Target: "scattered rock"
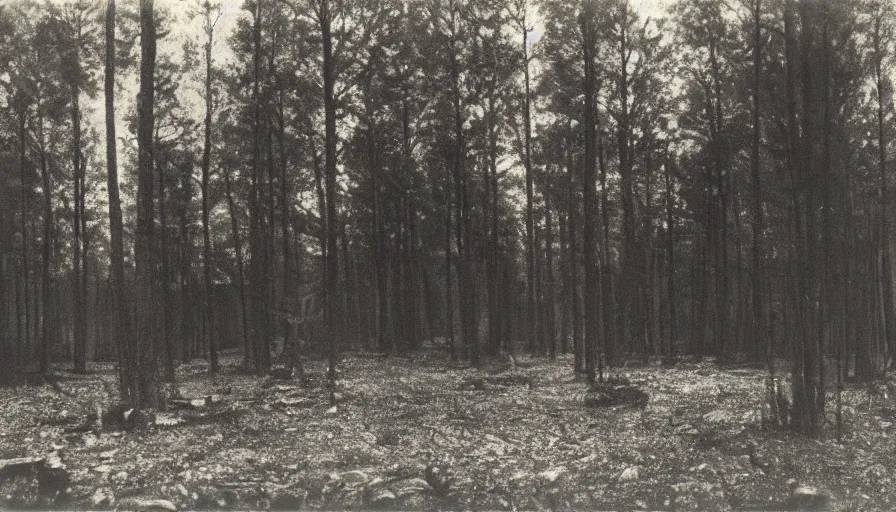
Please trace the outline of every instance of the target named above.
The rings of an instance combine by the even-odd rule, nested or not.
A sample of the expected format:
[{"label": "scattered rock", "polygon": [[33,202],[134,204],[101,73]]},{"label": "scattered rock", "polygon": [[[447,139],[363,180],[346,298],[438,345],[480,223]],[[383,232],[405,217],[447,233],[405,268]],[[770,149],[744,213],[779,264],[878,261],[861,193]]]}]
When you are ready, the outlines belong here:
[{"label": "scattered rock", "polygon": [[538,476],[539,480],[549,485],[556,483],[566,472],[565,468],[555,468],[539,473]]},{"label": "scattered rock", "polygon": [[424,473],[425,480],[433,489],[437,495],[446,495],[454,481],[453,475],[447,470],[435,465],[430,465],[425,468]]},{"label": "scattered rock", "polygon": [[281,398],[272,405],[279,407],[294,407],[305,408],[312,407],[315,403],[315,401],[311,399],[302,397],[296,398]]},{"label": "scattered rock", "polygon": [[398,482],[392,486],[393,492],[400,498],[407,495],[425,492],[431,488],[427,482],[419,477]]},{"label": "scattered rock", "polygon": [[787,482],[792,489],[791,494],[785,505],[785,510],[818,510],[825,509],[830,501],[830,494],[815,487],[804,485],[799,485],[792,479]]},{"label": "scattered rock", "polygon": [[643,390],[626,382],[617,381],[609,381],[602,384],[597,384],[585,394],[584,402],[587,407],[593,407],[597,408],[627,405],[641,407],[646,406],[649,400],[649,395]]},{"label": "scattered rock", "polygon": [[370,500],[371,505],[378,508],[388,508],[394,505],[397,496],[390,490],[386,488],[381,488],[374,492]]},{"label": "scattered rock", "polygon": [[182,418],[169,413],[157,413],[154,420],[154,424],[157,426],[175,426],[186,422],[183,418]]},{"label": "scattered rock", "polygon": [[620,474],[619,479],[620,482],[634,481],[639,479],[639,468],[636,466],[632,466],[627,468]]},{"label": "scattered rock", "polygon": [[91,503],[95,506],[107,505],[109,506],[113,505],[115,500],[111,490],[104,488],[97,488],[91,498]]},{"label": "scattered rock", "polygon": [[721,410],[715,410],[710,412],[703,415],[703,421],[714,424],[731,422],[733,420],[732,415],[728,412]]},{"label": "scattered rock", "polygon": [[344,482],[348,485],[361,485],[365,484],[370,481],[370,477],[362,471],[358,470],[354,470],[348,471],[336,475],[336,478]]},{"label": "scattered rock", "polygon": [[172,512],[177,512],[177,507],[171,501],[163,499],[149,499],[137,497],[129,497],[121,500],[120,507],[126,509],[144,512],[161,512],[165,511]]}]

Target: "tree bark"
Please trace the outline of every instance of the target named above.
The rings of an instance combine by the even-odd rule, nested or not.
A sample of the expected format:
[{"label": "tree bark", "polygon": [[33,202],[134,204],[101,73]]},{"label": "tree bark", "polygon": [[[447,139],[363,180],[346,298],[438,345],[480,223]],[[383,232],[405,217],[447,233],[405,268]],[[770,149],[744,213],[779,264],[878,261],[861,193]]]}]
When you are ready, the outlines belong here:
[{"label": "tree bark", "polygon": [[217,336],[214,332],[213,309],[212,304],[213,294],[211,274],[211,250],[209,216],[209,201],[208,194],[212,140],[212,113],[213,109],[212,88],[212,48],[214,40],[214,26],[210,4],[205,3],[205,30],[206,40],[204,46],[205,69],[204,92],[205,109],[203,147],[201,165],[202,223],[203,237],[203,248],[204,318],[206,325],[204,331],[209,352],[210,372],[214,375],[218,370]]},{"label": "tree bark", "polygon": [[133,386],[129,383],[131,379],[126,374],[131,346],[131,336],[124,277],[124,225],[121,214],[121,199],[118,188],[118,150],[115,135],[115,69],[116,65],[115,32],[115,0],[106,0],[106,38],[105,81],[104,86],[106,114],[106,190],[109,197],[109,220],[110,248],[109,260],[110,268],[109,276],[112,287],[112,331],[118,352],[118,373],[119,389],[122,401],[129,402],[129,391]]},{"label": "tree bark", "polygon": [[330,0],[318,0],[318,19],[321,31],[323,52],[323,85],[325,121],[325,177],[326,217],[327,225],[326,232],[327,248],[325,274],[325,308],[328,344],[328,378],[331,402],[335,405],[336,359],[339,348],[338,330],[339,316],[337,311],[339,279],[337,241],[336,176],[337,172],[336,161],[336,106],[334,94],[334,86],[335,76],[331,27],[332,20]]},{"label": "tree bark", "polygon": [[159,394],[156,353],[155,288],[152,253],[154,232],[153,219],[153,181],[154,88],[154,71],[156,52],[156,38],[154,16],[154,0],[140,0],[141,53],[138,104],[138,167],[137,218],[135,252],[135,261],[137,278],[136,293],[137,298],[135,343],[130,371],[137,376],[136,387],[129,392],[130,404],[133,408],[157,408],[162,405]]}]

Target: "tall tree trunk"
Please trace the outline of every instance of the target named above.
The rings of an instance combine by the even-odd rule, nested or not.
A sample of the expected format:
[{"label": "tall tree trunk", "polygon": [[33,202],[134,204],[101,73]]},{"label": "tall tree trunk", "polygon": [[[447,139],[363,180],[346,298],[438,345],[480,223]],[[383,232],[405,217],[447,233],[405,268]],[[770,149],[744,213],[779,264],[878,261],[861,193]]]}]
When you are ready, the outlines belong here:
[{"label": "tall tree trunk", "polygon": [[471,239],[472,223],[468,190],[468,178],[466,170],[466,147],[463,128],[464,120],[462,109],[460,65],[456,51],[459,35],[456,33],[460,15],[457,4],[452,0],[450,4],[451,29],[450,40],[450,68],[453,114],[454,148],[454,165],[455,207],[456,213],[455,234],[457,249],[458,292],[459,296],[463,340],[473,364],[479,365],[479,344],[475,322],[475,298],[476,288],[473,284],[473,268]]},{"label": "tall tree trunk", "polygon": [[205,66],[204,95],[205,109],[203,147],[201,163],[202,222],[203,238],[203,250],[204,318],[206,325],[204,331],[209,352],[210,372],[214,375],[218,370],[217,335],[213,332],[214,328],[212,300],[213,296],[210,254],[211,248],[209,218],[209,201],[208,194],[212,140],[212,112],[213,108],[212,89],[212,50],[214,39],[214,23],[212,19],[210,5],[205,4],[205,31],[206,39],[204,47]]},{"label": "tall tree trunk", "polygon": [[666,203],[667,219],[666,225],[667,243],[667,282],[668,304],[668,333],[666,357],[671,359],[675,356],[674,349],[677,335],[675,289],[675,257],[674,253],[675,231],[674,208],[674,199],[672,187],[673,163],[673,157],[669,156],[665,166]]},{"label": "tall tree trunk", "polygon": [[154,16],[154,0],[140,0],[141,52],[138,104],[138,167],[137,218],[135,252],[135,262],[137,279],[135,295],[137,299],[135,343],[130,371],[137,376],[136,388],[129,391],[131,406],[135,408],[156,408],[163,404],[160,400],[157,375],[155,306],[153,259],[153,190],[154,72],[156,52],[156,38]]},{"label": "tall tree trunk", "polygon": [[554,251],[553,247],[554,241],[553,213],[551,207],[551,202],[547,194],[545,194],[545,210],[546,236],[545,240],[546,260],[545,270],[546,276],[546,288],[545,293],[546,297],[545,318],[548,348],[551,359],[555,359],[557,350],[556,329],[555,321],[556,317],[556,299],[554,273]]},{"label": "tall tree trunk", "polygon": [[266,308],[267,290],[264,263],[264,232],[263,209],[261,205],[262,192],[261,147],[261,103],[260,92],[261,70],[261,32],[262,0],[257,0],[253,14],[253,83],[252,87],[253,107],[253,160],[250,197],[250,270],[251,296],[251,320],[252,360],[256,373],[260,376],[266,374],[270,365],[268,325],[266,321]]},{"label": "tall tree trunk", "polygon": [[333,56],[333,44],[331,32],[331,21],[330,0],[319,0],[318,9],[318,19],[321,31],[323,52],[323,83],[325,122],[325,183],[327,228],[326,232],[327,246],[325,280],[326,284],[325,305],[328,345],[328,380],[330,388],[330,401],[335,404],[336,357],[339,349],[338,330],[339,316],[337,311],[339,279],[337,244],[336,172],[336,107],[334,93],[335,74]]},{"label": "tall tree trunk", "polygon": [[20,331],[20,346],[16,357],[20,366],[31,342],[30,329],[30,313],[29,300],[30,278],[29,232],[27,220],[29,215],[28,208],[28,197],[27,190],[29,186],[27,181],[26,138],[27,134],[26,129],[27,116],[25,106],[19,113],[19,138],[18,142],[19,150],[20,192],[20,216],[22,271],[21,275],[24,299],[23,303],[24,317],[23,327]]},{"label": "tall tree trunk", "polygon": [[[47,160],[44,126],[43,108],[40,102],[37,107],[37,127],[40,164],[44,205],[44,218],[42,248],[42,294],[41,337],[38,352],[39,368],[42,373],[48,373],[50,369],[50,360],[49,353],[52,325],[52,317],[51,312],[56,309],[51,303],[53,299],[52,287],[54,281],[52,271],[52,238],[53,234],[52,181]],[[5,314],[1,309],[0,315]]]},{"label": "tall tree trunk", "polygon": [[631,52],[628,29],[628,3],[623,2],[619,5],[623,15],[620,22],[618,44],[619,69],[620,73],[618,86],[619,102],[619,120],[617,130],[619,161],[619,170],[621,179],[622,211],[622,234],[623,242],[622,253],[621,298],[621,342],[623,351],[630,349],[632,341],[632,309],[635,305],[634,300],[635,277],[637,273],[635,266],[634,241],[634,210],[632,164],[629,147],[631,132],[630,119],[628,66]]},{"label": "tall tree trunk", "polygon": [[178,203],[179,217],[179,279],[180,301],[180,327],[179,331],[181,340],[180,355],[184,363],[188,363],[194,355],[193,347],[196,333],[196,315],[192,298],[195,287],[192,277],[192,253],[193,243],[190,230],[188,226],[190,222],[189,215],[189,205],[192,199],[192,162],[180,169],[179,199]]},{"label": "tall tree trunk", "polygon": [[129,391],[135,387],[133,374],[126,370],[132,368],[128,361],[132,343],[127,299],[125,289],[122,209],[118,181],[116,128],[115,123],[115,91],[116,57],[115,37],[116,21],[116,7],[115,0],[106,0],[105,37],[105,60],[104,81],[106,144],[107,181],[110,235],[110,275],[112,306],[110,312],[112,316],[112,333],[116,341],[118,364],[120,393],[122,401],[129,402]]},{"label": "tall tree trunk", "polygon": [[600,204],[602,235],[602,244],[599,257],[599,263],[602,270],[600,283],[603,314],[601,320],[603,324],[603,360],[606,365],[612,365],[615,355],[615,348],[618,341],[616,336],[615,319],[616,318],[614,301],[612,297],[612,271],[609,259],[609,215],[607,173],[605,157],[604,132],[601,128],[598,132],[598,161],[599,165],[601,193]]},{"label": "tall tree trunk", "polygon": [[579,275],[576,218],[577,207],[576,203],[578,198],[575,189],[576,182],[575,175],[575,166],[572,147],[573,143],[573,130],[569,129],[567,145],[567,187],[569,264],[567,280],[570,284],[570,291],[572,303],[571,308],[571,319],[574,357],[574,372],[577,374],[585,372],[581,337],[581,310],[579,296]]},{"label": "tall tree trunk", "polygon": [[82,228],[81,215],[82,211],[81,202],[82,196],[81,189],[82,183],[81,176],[81,137],[80,89],[76,80],[71,87],[71,103],[72,143],[72,161],[74,192],[73,223],[73,306],[74,338],[73,342],[74,354],[74,368],[76,372],[85,372],[87,354],[85,324],[85,314],[83,306],[86,298],[83,294],[82,257]]},{"label": "tall tree trunk", "polygon": [[224,169],[225,189],[231,223],[231,228],[233,243],[237,265],[237,272],[241,317],[241,329],[243,346],[244,350],[249,351],[248,324],[244,272],[244,264],[239,226],[236,214],[236,208],[233,196],[230,173],[228,169]]},{"label": "tall tree trunk", "polygon": [[[885,282],[885,265],[888,260],[889,242],[889,233],[887,217],[887,199],[886,154],[888,145],[885,123],[885,111],[888,99],[884,93],[886,74],[883,66],[885,58],[883,25],[885,21],[881,13],[877,13],[873,21],[874,25],[872,39],[876,93],[879,183],[878,206],[877,260],[878,292],[881,301],[880,318],[880,331],[881,341],[875,344],[876,347],[887,347],[891,345],[888,334],[891,328],[890,324],[891,320],[887,306],[887,295],[890,287],[889,283]],[[879,378],[886,369],[874,367],[874,378]]]},{"label": "tall tree trunk", "polygon": [[599,276],[599,269],[596,256],[597,250],[597,227],[598,215],[596,191],[596,168],[597,162],[595,146],[597,133],[596,128],[595,96],[596,92],[595,61],[595,47],[597,40],[596,28],[593,21],[595,5],[589,3],[581,18],[581,29],[583,38],[584,79],[583,83],[584,103],[584,130],[585,146],[582,181],[584,210],[583,227],[583,262],[585,274],[585,289],[584,302],[586,306],[584,319],[585,323],[584,335],[585,363],[589,381],[593,383],[597,372],[603,381],[603,361],[601,352],[602,338],[600,317]]},{"label": "tall tree trunk", "polygon": [[452,189],[450,185],[450,179],[446,173],[445,196],[445,237],[444,241],[445,261],[446,297],[445,301],[446,321],[446,328],[447,332],[450,356],[452,361],[457,361],[457,353],[455,344],[454,327],[454,306],[452,290],[452,248],[451,244],[452,228],[452,212],[453,208],[452,193]]},{"label": "tall tree trunk", "polygon": [[166,183],[165,182],[166,168],[162,166],[157,166],[159,178],[159,194],[158,199],[160,223],[160,252],[159,257],[161,261],[159,279],[161,290],[161,303],[160,307],[161,317],[161,333],[165,350],[164,363],[164,381],[169,382],[174,382],[175,372],[174,364],[175,354],[173,335],[171,331],[170,311],[170,284],[168,238]]},{"label": "tall tree trunk", "polygon": [[762,71],[761,0],[753,0],[753,49],[752,116],[751,165],[751,181],[753,197],[752,210],[753,217],[752,232],[752,322],[756,346],[764,349],[770,379],[774,379],[775,371],[771,340],[767,335],[764,314],[763,291],[763,275],[764,261],[762,247],[764,224],[763,198],[761,181],[760,160],[761,129],[760,100],[761,75]]},{"label": "tall tree trunk", "polygon": [[528,44],[527,38],[528,30],[525,8],[523,5],[520,22],[522,34],[522,49],[524,76],[524,133],[526,204],[526,244],[527,278],[527,341],[529,350],[534,351],[540,342],[536,338],[539,332],[538,319],[536,308],[535,272],[533,202],[533,176],[531,162],[531,107],[529,61]]}]

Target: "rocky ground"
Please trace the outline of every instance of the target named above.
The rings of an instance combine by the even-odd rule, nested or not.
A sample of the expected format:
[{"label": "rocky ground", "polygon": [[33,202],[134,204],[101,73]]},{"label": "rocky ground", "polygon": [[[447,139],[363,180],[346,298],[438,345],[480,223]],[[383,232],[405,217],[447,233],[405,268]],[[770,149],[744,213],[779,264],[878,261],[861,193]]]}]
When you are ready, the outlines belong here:
[{"label": "rocky ground", "polygon": [[[635,509],[780,509],[793,505],[795,492],[832,509],[888,509],[896,506],[892,477],[896,464],[893,420],[896,404],[882,394],[855,387],[844,392],[845,434],[837,443],[831,424],[820,441],[763,429],[759,410],[764,388],[762,369],[717,366],[707,361],[682,362],[672,368],[656,365],[630,366],[617,371],[648,394],[646,406],[586,407],[587,386],[572,376],[570,359],[499,361],[474,370],[431,352],[430,357],[384,358],[369,354],[347,355],[340,363],[338,404],[330,406],[322,363],[307,364],[305,381],[274,381],[241,374],[236,356],[226,359],[221,374],[211,378],[203,362],[179,367],[172,409],[155,417],[128,417],[135,424],[142,418],[148,425],[129,431],[110,421],[107,411],[114,401],[115,379],[112,366],[96,365],[90,375],[75,375],[58,370],[63,394],[48,385],[0,389],[0,508],[133,509],[300,509]],[[96,409],[108,420],[99,428]]]}]

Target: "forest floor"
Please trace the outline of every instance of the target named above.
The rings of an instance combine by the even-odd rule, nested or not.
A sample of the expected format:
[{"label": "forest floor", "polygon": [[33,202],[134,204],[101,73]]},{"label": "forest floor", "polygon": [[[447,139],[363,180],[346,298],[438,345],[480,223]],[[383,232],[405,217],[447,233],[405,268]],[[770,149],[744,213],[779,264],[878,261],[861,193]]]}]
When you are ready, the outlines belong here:
[{"label": "forest floor", "polygon": [[226,357],[221,373],[213,378],[202,361],[179,367],[176,382],[185,406],[161,415],[142,429],[126,432],[76,428],[99,405],[110,405],[116,376],[111,365],[95,365],[87,376],[59,371],[59,386],[74,396],[66,396],[46,385],[0,390],[0,459],[31,457],[62,474],[59,501],[39,501],[50,486],[35,476],[12,478],[11,462],[0,484],[0,508],[137,509],[249,509],[520,509],[782,509],[794,483],[813,486],[829,497],[831,509],[892,509],[896,504],[892,478],[896,469],[896,403],[879,396],[871,400],[866,387],[849,387],[844,394],[845,435],[838,443],[829,424],[823,440],[812,440],[762,428],[760,414],[764,375],[761,369],[717,365],[707,361],[682,362],[675,366],[641,365],[615,370],[649,393],[647,406],[585,407],[586,384],[573,378],[570,358],[524,360],[512,368],[506,359],[472,369],[431,352],[409,358],[348,354],[339,362],[339,403],[331,408],[321,362],[306,363],[306,380],[276,382],[240,373],[236,356]]}]

